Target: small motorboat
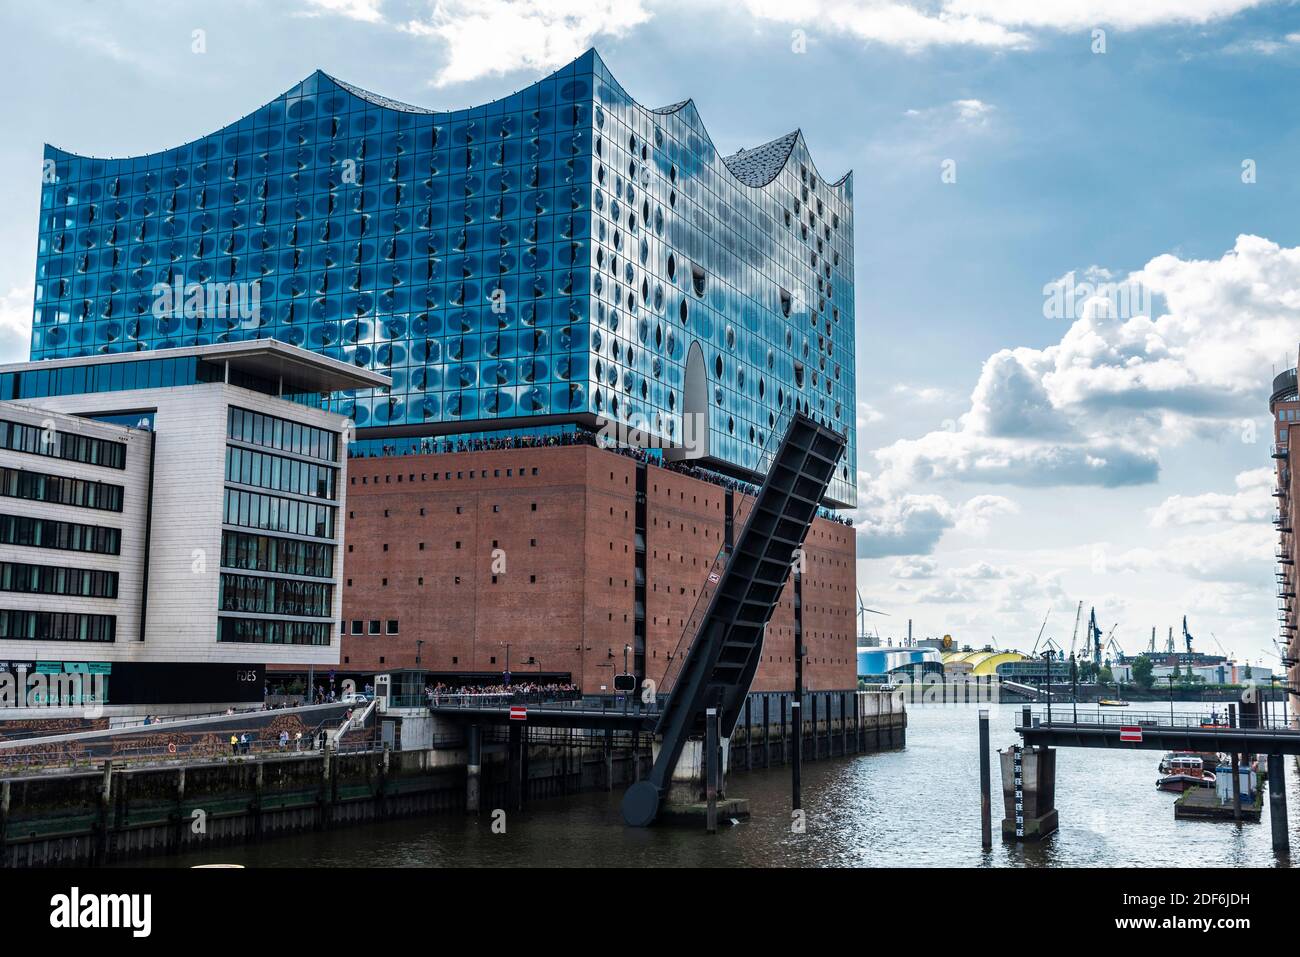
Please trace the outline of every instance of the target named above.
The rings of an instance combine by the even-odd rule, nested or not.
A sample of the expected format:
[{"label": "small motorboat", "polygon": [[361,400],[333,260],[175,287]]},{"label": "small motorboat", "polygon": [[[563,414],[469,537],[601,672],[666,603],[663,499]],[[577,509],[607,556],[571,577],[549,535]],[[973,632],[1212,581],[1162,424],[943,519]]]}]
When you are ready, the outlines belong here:
[{"label": "small motorboat", "polygon": [[1171,773],[1172,767],[1171,763],[1174,759],[1182,757],[1193,757],[1201,759],[1203,768],[1218,766],[1223,757],[1217,752],[1171,751],[1163,755],[1158,766],[1158,770],[1162,775]]},{"label": "small motorboat", "polygon": [[1123,700],[1109,699],[1100,699],[1098,703],[1100,707],[1128,707],[1129,703]]},{"label": "small motorboat", "polygon": [[1170,771],[1157,780],[1156,786],[1162,790],[1180,793],[1192,788],[1215,786],[1216,776],[1213,772],[1205,772],[1201,758],[1190,756],[1177,756],[1170,759]]}]

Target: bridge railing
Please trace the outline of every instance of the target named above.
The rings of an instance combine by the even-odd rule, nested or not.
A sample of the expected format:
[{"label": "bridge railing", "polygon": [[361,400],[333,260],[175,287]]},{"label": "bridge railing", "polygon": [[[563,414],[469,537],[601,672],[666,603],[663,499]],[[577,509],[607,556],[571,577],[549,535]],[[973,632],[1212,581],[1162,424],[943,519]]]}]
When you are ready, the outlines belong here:
[{"label": "bridge railing", "polygon": [[[1113,728],[1128,726],[1152,728],[1202,729],[1207,730],[1226,729],[1230,727],[1227,709],[1212,709],[1201,712],[1133,711],[1126,709],[1075,709],[1068,704],[1053,706],[1049,717],[1047,709],[1041,706],[1032,711],[1032,720],[1042,727],[1056,727],[1065,726]],[[1280,714],[1270,715],[1264,708],[1257,715],[1238,715],[1236,730],[1275,729],[1288,727]]]}]

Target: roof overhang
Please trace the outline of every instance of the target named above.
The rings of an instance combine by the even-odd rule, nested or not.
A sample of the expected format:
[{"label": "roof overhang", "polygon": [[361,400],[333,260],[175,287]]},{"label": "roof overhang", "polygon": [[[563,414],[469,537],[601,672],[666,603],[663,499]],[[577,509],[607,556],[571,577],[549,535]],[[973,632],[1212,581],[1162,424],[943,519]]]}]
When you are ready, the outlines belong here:
[{"label": "roof overhang", "polygon": [[391,387],[391,377],[361,367],[346,363],[273,339],[258,339],[237,342],[58,359],[39,360],[0,366],[0,372],[21,372],[192,356],[199,360],[281,384],[284,392],[337,392]]},{"label": "roof overhang", "polygon": [[336,392],[391,387],[391,377],[274,340],[264,339],[220,344],[201,348],[197,355],[202,361],[228,365],[233,369],[273,381],[280,380],[286,392]]}]

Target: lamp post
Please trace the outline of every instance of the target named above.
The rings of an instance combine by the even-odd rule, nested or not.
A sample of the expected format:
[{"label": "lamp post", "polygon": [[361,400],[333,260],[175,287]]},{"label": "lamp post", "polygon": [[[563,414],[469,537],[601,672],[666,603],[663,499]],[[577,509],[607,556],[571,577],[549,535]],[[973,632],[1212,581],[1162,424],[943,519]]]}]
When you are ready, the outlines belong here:
[{"label": "lamp post", "polygon": [[1171,723],[1171,727],[1175,724],[1174,699],[1174,676],[1172,672],[1166,676],[1169,682],[1170,688]]}]

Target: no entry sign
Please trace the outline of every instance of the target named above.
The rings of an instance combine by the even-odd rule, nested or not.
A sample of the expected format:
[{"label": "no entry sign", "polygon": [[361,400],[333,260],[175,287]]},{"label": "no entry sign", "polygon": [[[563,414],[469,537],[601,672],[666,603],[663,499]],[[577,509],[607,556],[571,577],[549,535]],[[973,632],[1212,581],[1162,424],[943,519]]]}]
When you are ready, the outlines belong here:
[{"label": "no entry sign", "polygon": [[523,721],[527,721],[527,709],[523,706],[510,706],[509,720]]},{"label": "no entry sign", "polygon": [[1143,739],[1141,727],[1136,726],[1122,726],[1120,730],[1120,738],[1121,742],[1127,742],[1140,743]]}]

